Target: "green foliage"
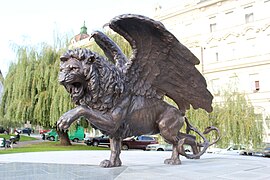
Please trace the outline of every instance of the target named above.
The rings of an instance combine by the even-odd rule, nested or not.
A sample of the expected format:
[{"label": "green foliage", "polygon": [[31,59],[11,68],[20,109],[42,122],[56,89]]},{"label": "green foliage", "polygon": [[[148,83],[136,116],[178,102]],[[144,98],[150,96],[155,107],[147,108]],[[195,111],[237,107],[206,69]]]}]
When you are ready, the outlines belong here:
[{"label": "green foliage", "polygon": [[[253,106],[249,102],[244,94],[238,92],[234,92],[224,91],[222,97],[222,102],[213,104],[213,112],[209,113],[200,109],[196,110],[191,108],[186,114],[192,124],[196,127],[202,131],[208,126],[215,126],[219,128],[221,132],[221,140],[216,144],[219,146],[225,148],[231,143],[236,144],[240,144],[255,147],[259,146],[262,142],[262,132],[263,134],[262,124],[261,120],[257,114],[255,114]],[[216,139],[216,133],[214,133],[209,135],[209,139]]]},{"label": "green foliage", "polygon": [[0,151],[0,154],[20,153],[29,152],[35,152],[54,151],[66,151],[83,150],[109,150],[109,148],[105,147],[86,146],[81,144],[74,144],[71,146],[62,146],[61,147],[60,142],[42,142],[40,143],[30,144],[22,147],[10,149],[8,149]]},{"label": "green foliage", "polygon": [[[218,103],[213,103],[213,112],[209,113],[201,109],[197,109],[195,110],[192,108],[185,113],[192,125],[202,131],[209,126],[214,126],[220,129],[221,133],[221,140],[216,144],[219,146],[224,148],[231,144],[240,144],[250,146],[256,148],[262,144],[262,136],[263,132],[262,123],[262,117],[254,113],[254,108],[245,95],[245,94],[237,92],[232,92],[224,90],[223,94],[221,95],[222,101]],[[213,140],[217,138],[217,134],[213,132],[206,136],[208,139]],[[167,97],[165,97],[165,101],[176,107],[177,107],[174,101]],[[181,129],[184,133],[185,127]],[[199,138],[196,134],[192,133]]]},{"label": "green foliage", "polygon": [[[57,80],[59,69],[59,57],[65,49],[61,43],[56,43],[53,48],[43,43],[40,47],[19,47],[17,52],[18,62],[10,66],[9,71],[4,81],[4,92],[0,109],[0,124],[8,127],[19,125],[29,120],[33,124],[37,124],[46,127],[53,127],[60,116],[65,112],[73,108],[73,104],[70,99],[69,95],[62,86],[59,85]],[[222,102],[213,104],[214,109],[212,113],[207,113],[201,109],[195,110],[191,108],[186,114],[192,124],[202,131],[208,126],[217,126],[221,131],[222,139],[218,142],[218,146],[225,147],[230,143],[252,145],[255,147],[262,143],[262,125],[260,117],[254,113],[254,109],[243,94],[235,92],[224,91]],[[107,32],[108,36],[115,41],[125,54],[129,57],[131,56],[131,46],[120,36],[113,33]],[[91,50],[104,55],[102,51],[96,44],[92,44]],[[81,119],[80,124],[85,127],[90,127],[85,119]],[[176,106],[174,102],[166,96],[164,100]],[[208,139],[215,139],[217,134],[211,133]]]},{"label": "green foliage", "polygon": [[4,81],[4,91],[0,108],[0,123],[10,127],[20,125],[28,121],[35,125],[40,125],[46,127],[52,127],[61,115],[73,106],[68,93],[64,89],[58,82],[59,58],[65,48],[59,50],[43,43],[40,47],[19,47],[17,52],[18,62],[11,65],[8,73]]},{"label": "green foliage", "polygon": [[[74,105],[71,101],[70,96],[63,87],[58,84],[59,58],[63,51],[65,51],[65,47],[67,41],[63,43],[59,37],[56,37],[54,46],[52,47],[44,43],[39,46],[31,47],[17,46],[17,63],[10,66],[9,71],[4,81],[4,91],[0,108],[0,124],[10,127],[19,126],[29,120],[34,125],[40,125],[44,127],[53,127],[55,123],[63,113],[73,108]],[[131,55],[131,49],[128,43],[120,36],[116,34],[107,33],[121,48],[127,55]],[[101,49],[95,44],[92,45],[92,51],[96,51],[104,55]],[[83,118],[80,123],[85,127],[90,127]]]},{"label": "green foliage", "polygon": [[0,82],[1,84],[5,81],[4,80],[1,70],[0,71]]},{"label": "green foliage", "polygon": [[[39,139],[29,136],[20,135],[20,140],[19,141],[21,142],[26,141],[30,141],[37,140]],[[15,136],[14,137],[17,135],[13,134],[8,134],[10,135],[4,134],[0,134],[0,138],[4,138],[8,140],[8,138],[9,140],[11,136]]]}]

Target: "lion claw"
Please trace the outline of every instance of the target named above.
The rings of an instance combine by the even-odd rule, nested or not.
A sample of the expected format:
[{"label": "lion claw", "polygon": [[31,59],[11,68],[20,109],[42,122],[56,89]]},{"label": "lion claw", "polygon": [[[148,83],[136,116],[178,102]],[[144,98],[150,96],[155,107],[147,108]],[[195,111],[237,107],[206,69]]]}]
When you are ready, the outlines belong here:
[{"label": "lion claw", "polygon": [[110,167],[112,167],[111,162],[108,160],[103,160],[100,164],[100,166],[105,168]]},{"label": "lion claw", "polygon": [[174,165],[178,165],[182,163],[181,162],[180,159],[174,159],[168,158],[170,159],[165,159],[164,162],[164,164]]},{"label": "lion claw", "polygon": [[64,120],[66,119],[62,117],[57,121],[57,126],[61,131],[64,130],[64,131],[68,129],[70,127],[70,123],[69,125],[68,120]]},{"label": "lion claw", "polygon": [[116,167],[121,166],[122,162],[121,164],[120,158],[119,161],[118,161],[115,163],[113,163],[109,160],[103,160],[100,164],[101,167],[107,168],[112,167]]}]

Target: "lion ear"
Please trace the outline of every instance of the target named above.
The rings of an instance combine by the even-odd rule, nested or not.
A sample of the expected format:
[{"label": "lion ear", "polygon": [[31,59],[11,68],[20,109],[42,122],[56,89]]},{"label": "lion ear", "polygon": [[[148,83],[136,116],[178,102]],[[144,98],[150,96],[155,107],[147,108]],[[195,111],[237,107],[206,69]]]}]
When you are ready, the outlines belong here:
[{"label": "lion ear", "polygon": [[60,58],[60,61],[67,61],[69,59],[66,55],[62,55]]}]

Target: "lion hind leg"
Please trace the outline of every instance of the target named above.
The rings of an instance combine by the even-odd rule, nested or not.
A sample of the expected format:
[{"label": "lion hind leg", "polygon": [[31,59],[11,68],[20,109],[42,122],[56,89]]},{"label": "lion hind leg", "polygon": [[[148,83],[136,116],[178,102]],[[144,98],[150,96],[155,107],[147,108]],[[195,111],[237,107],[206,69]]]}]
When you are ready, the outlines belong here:
[{"label": "lion hind leg", "polygon": [[167,159],[164,160],[165,165],[166,164],[173,165],[177,165],[181,164],[181,159],[180,161],[179,154],[177,149],[177,145],[173,145],[172,155],[171,158]]},{"label": "lion hind leg", "polygon": [[184,123],[184,119],[180,111],[174,108],[168,108],[162,115],[160,120],[158,121],[157,121],[161,136],[165,139],[165,141],[173,145],[173,148],[171,158],[165,160],[164,162],[165,164],[176,165],[181,164],[181,162],[179,156],[178,144],[179,138],[178,136],[179,130],[183,125]]},{"label": "lion hind leg", "polygon": [[[195,159],[200,159],[200,156],[196,156],[198,153],[199,155],[199,150],[198,143],[196,141],[196,137],[194,135],[186,134],[179,132],[178,138],[180,139],[178,143],[178,149],[179,153],[189,159]],[[191,157],[190,155],[186,154],[186,150],[184,146],[185,145],[187,145],[191,147],[194,157],[193,155],[192,158]]]}]

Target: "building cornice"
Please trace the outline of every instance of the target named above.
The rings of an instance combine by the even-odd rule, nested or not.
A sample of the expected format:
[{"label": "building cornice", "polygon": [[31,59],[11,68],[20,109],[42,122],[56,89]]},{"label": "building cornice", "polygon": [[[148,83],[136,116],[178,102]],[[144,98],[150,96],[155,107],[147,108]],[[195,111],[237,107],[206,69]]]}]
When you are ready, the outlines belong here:
[{"label": "building cornice", "polygon": [[196,3],[193,4],[189,6],[185,6],[181,5],[177,6],[174,8],[167,9],[165,10],[161,10],[156,16],[155,14],[155,19],[159,19],[157,20],[162,21],[171,18],[180,14],[183,14],[192,11],[201,10],[203,11],[205,7],[220,3],[225,0],[210,0],[208,1],[203,1]]},{"label": "building cornice", "polygon": [[[256,58],[252,57],[248,57],[236,60],[231,60],[228,65],[228,63],[227,61],[214,63],[210,64],[207,65],[207,68],[204,69],[204,73],[205,75],[208,74],[215,73],[223,71],[229,71],[238,69],[242,69],[246,68],[262,66],[269,65],[270,67],[270,54]],[[251,59],[254,61],[247,60],[245,59]]]}]

